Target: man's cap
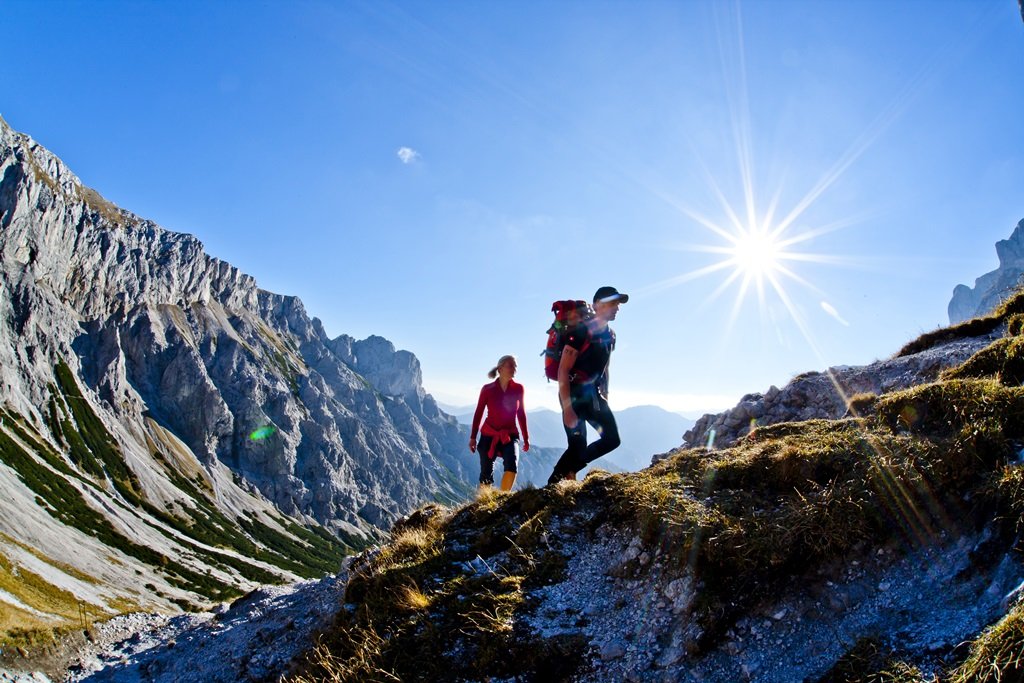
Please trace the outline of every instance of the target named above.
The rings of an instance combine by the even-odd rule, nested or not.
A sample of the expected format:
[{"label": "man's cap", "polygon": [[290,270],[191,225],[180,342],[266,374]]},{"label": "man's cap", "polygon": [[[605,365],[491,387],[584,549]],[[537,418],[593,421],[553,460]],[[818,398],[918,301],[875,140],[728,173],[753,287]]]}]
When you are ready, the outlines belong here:
[{"label": "man's cap", "polygon": [[613,302],[626,303],[630,297],[626,294],[620,293],[616,288],[609,286],[602,286],[595,293],[593,301],[595,304],[600,302],[605,303]]}]

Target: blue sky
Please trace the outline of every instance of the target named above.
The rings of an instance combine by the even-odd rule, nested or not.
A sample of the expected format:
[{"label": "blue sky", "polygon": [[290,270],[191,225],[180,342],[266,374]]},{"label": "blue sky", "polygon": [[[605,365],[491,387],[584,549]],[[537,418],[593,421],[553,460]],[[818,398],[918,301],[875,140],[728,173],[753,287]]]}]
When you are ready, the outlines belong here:
[{"label": "blue sky", "polygon": [[[552,300],[589,297],[608,283],[632,295],[620,312],[611,387],[613,407],[652,403],[691,414],[730,407],[742,394],[782,385],[799,372],[886,358],[919,333],[945,325],[952,288],[997,267],[994,242],[1007,238],[1024,214],[1024,30],[1016,0],[904,0],[605,2],[440,2],[71,2],[8,0],[0,6],[6,36],[0,45],[0,116],[63,158],[85,183],[120,205],[169,229],[195,234],[212,254],[250,273],[264,289],[300,297],[331,335],[383,336],[420,357],[426,389],[448,405],[472,404],[489,368],[505,352],[518,355],[529,407],[555,406],[555,389],[543,377],[541,358]],[[730,235],[768,229],[778,235],[753,251],[778,254],[775,262],[728,266]]]}]

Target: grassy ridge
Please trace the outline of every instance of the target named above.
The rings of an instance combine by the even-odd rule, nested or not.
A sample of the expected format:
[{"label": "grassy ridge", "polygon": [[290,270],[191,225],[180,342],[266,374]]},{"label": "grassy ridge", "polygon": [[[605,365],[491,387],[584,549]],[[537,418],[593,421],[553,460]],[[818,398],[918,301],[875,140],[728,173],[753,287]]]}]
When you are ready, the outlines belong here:
[{"label": "grassy ridge", "polygon": [[[554,681],[580,667],[586,647],[577,636],[542,639],[518,626],[516,615],[528,607],[527,591],[562,578],[566,558],[546,548],[542,531],[552,510],[572,499],[572,492],[529,489],[512,496],[492,492],[457,512],[436,504],[423,508],[394,530],[392,541],[355,569],[346,591],[346,609],[339,613],[334,628],[322,639],[305,674],[296,680],[404,681],[477,680],[515,676],[527,671],[543,670]],[[508,553],[500,571],[467,574],[462,564],[497,552]],[[480,529],[491,530],[489,534],[477,534]]]}]

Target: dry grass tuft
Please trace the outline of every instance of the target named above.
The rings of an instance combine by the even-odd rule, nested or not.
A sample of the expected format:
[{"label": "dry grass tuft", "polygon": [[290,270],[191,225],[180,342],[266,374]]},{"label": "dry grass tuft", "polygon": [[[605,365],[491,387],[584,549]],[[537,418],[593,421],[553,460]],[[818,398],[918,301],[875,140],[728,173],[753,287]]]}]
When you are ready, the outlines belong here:
[{"label": "dry grass tuft", "polygon": [[316,674],[314,678],[301,673],[290,679],[294,683],[389,683],[400,683],[404,680],[393,672],[383,668],[379,664],[386,642],[370,624],[359,628],[341,628],[334,637],[348,642],[349,646],[342,653],[336,648],[324,643],[318,644],[311,653],[311,658]]},{"label": "dry grass tuft", "polygon": [[[980,336],[992,333],[1005,323],[1011,330],[1019,330],[1021,323],[1020,317],[1024,312],[1024,289],[1019,291],[1002,303],[994,312],[989,315],[979,317],[951,326],[926,333],[904,346],[895,356],[900,357],[910,355],[924,351],[944,343],[961,339]],[[1011,331],[1010,334],[1017,335],[1019,331]]]},{"label": "dry grass tuft", "polygon": [[817,683],[926,683],[935,679],[926,678],[918,668],[901,660],[897,655],[875,638],[864,638],[857,642],[851,650],[844,655],[826,675],[819,679]]},{"label": "dry grass tuft", "polygon": [[847,405],[847,409],[850,415],[854,417],[865,417],[874,414],[877,408],[878,395],[871,393],[859,393],[849,398]]},{"label": "dry grass tuft", "polygon": [[948,679],[949,683],[981,683],[1024,680],[1024,604],[1019,603],[1006,617],[988,629],[976,640],[972,643],[970,653],[966,661],[952,673]]},{"label": "dry grass tuft", "polygon": [[413,612],[419,612],[428,609],[431,605],[432,601],[431,596],[424,592],[415,585],[408,585],[399,589],[396,604],[398,609]]}]

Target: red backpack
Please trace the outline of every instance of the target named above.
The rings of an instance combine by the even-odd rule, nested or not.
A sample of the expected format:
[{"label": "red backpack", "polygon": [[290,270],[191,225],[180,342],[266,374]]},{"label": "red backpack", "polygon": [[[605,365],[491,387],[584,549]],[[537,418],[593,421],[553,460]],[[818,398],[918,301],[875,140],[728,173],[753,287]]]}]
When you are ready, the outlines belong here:
[{"label": "red backpack", "polygon": [[[582,300],[562,300],[553,302],[551,310],[555,313],[555,319],[548,331],[548,338],[546,347],[542,354],[545,359],[545,374],[549,380],[558,380],[558,370],[562,354],[569,332],[576,327],[584,324],[594,316],[594,312],[590,304]],[[581,352],[590,342],[586,341]]]}]

